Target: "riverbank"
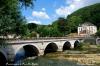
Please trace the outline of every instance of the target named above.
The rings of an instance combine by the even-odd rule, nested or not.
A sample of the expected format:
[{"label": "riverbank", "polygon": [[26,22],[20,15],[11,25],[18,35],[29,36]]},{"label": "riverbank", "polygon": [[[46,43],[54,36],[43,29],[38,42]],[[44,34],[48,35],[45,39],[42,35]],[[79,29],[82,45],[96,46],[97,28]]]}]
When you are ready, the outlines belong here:
[{"label": "riverbank", "polygon": [[74,50],[73,49],[64,51],[65,52],[60,52],[50,53],[45,56],[49,58],[52,59],[64,60],[62,59],[74,62],[80,65],[83,65],[92,66],[90,65],[95,66],[100,66],[100,46],[96,45],[84,44],[82,47],[82,49],[78,49]]},{"label": "riverbank", "polygon": [[48,54],[45,56],[51,59],[65,60],[66,60],[70,61],[75,62],[80,65],[83,65],[92,66],[90,65],[95,66],[100,66],[100,54],[71,54],[57,53],[51,54],[53,53],[49,54]]},{"label": "riverbank", "polygon": [[100,66],[100,46],[96,45],[92,45],[86,44],[82,46],[82,49],[73,49],[67,50],[63,52],[59,52],[47,53],[46,55],[38,57],[34,60],[34,59],[30,57],[31,58],[29,58],[24,61],[22,61],[26,64],[30,63],[31,64],[37,63],[38,65],[39,66]]}]

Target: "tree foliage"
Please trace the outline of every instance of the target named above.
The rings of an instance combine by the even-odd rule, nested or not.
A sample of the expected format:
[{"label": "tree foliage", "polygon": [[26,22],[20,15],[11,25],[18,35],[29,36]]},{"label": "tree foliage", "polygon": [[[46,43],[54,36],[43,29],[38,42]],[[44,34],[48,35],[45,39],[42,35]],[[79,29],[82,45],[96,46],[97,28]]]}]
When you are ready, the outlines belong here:
[{"label": "tree foliage", "polygon": [[36,30],[38,25],[34,23],[28,23],[27,26],[30,32],[32,32]]},{"label": "tree foliage", "polygon": [[22,15],[20,9],[21,8],[20,5],[22,5],[26,7],[31,7],[32,4],[33,6],[33,0],[0,0],[0,35],[4,36],[8,36],[6,35],[11,34],[22,35],[23,34],[24,35],[28,32],[24,32],[28,30],[26,29],[25,31],[26,26],[24,25],[26,25],[26,21],[24,17]]},{"label": "tree foliage", "polygon": [[33,7],[34,3],[33,2],[37,0],[19,0],[19,1],[21,5],[22,6],[29,7]]},{"label": "tree foliage", "polygon": [[80,16],[73,16],[69,18],[67,24],[68,22],[68,27],[71,33],[72,32],[76,32],[77,31],[77,27],[80,26],[78,25],[82,23],[82,18],[81,20]]},{"label": "tree foliage", "polygon": [[62,17],[59,17],[61,18],[57,18],[59,19],[54,22],[53,23],[52,25],[54,29],[55,29],[59,32],[60,32],[61,35],[64,36],[69,33],[67,21],[68,20]]},{"label": "tree foliage", "polygon": [[96,36],[100,37],[100,27],[98,31],[97,30]]},{"label": "tree foliage", "polygon": [[96,3],[98,4],[91,5],[80,9],[74,12],[70,15],[69,14],[68,19],[71,19],[73,16],[80,17],[82,21],[78,22],[81,23],[82,22],[83,23],[87,21],[92,23],[98,27],[99,29],[100,21],[100,3]]}]

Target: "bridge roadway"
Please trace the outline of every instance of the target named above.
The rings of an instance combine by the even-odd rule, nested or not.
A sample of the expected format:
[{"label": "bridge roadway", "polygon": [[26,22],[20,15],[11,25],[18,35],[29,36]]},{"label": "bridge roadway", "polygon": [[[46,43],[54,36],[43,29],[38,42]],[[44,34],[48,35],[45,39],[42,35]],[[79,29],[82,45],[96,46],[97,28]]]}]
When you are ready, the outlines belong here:
[{"label": "bridge roadway", "polygon": [[0,52],[0,56],[3,56],[1,57],[7,61],[4,62],[8,61],[12,61],[11,62],[17,61],[21,59],[29,57],[36,56],[44,55],[51,52],[62,51],[73,48],[77,45],[78,45],[80,41],[75,39],[67,39],[63,38],[65,39],[45,39],[41,40],[43,39],[33,40],[7,40],[5,45],[3,44],[1,45]]}]

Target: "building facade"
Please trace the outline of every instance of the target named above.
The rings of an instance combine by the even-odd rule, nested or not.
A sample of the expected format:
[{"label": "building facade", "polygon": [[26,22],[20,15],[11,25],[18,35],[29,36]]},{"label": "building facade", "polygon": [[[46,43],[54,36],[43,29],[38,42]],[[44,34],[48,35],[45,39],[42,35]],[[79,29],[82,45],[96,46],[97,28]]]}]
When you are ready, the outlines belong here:
[{"label": "building facade", "polygon": [[81,36],[89,36],[95,34],[97,31],[97,27],[93,24],[89,22],[86,22],[78,26],[78,35]]}]

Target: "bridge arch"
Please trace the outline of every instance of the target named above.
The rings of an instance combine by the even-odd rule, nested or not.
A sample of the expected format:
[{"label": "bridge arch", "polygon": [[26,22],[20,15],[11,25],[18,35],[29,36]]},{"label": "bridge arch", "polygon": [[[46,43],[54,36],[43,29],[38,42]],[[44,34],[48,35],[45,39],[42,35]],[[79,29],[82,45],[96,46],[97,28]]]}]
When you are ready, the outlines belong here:
[{"label": "bridge arch", "polygon": [[64,44],[62,49],[64,50],[62,51],[69,50],[71,47],[71,43],[68,41],[67,40]]},{"label": "bridge arch", "polygon": [[29,45],[26,45],[22,46],[16,54],[15,57],[14,62],[16,62],[24,59],[29,57],[38,56],[39,52],[38,48],[36,46],[28,44]]},{"label": "bridge arch", "polygon": [[59,49],[58,48],[57,44],[52,42],[53,43],[49,43],[46,47],[44,51],[44,55],[46,55],[48,53],[55,52]]},{"label": "bridge arch", "polygon": [[74,48],[77,48],[78,47],[80,43],[79,40],[76,40],[74,43]]},{"label": "bridge arch", "polygon": [[4,52],[0,50],[0,65],[2,66],[6,66],[7,60],[7,58]]}]

